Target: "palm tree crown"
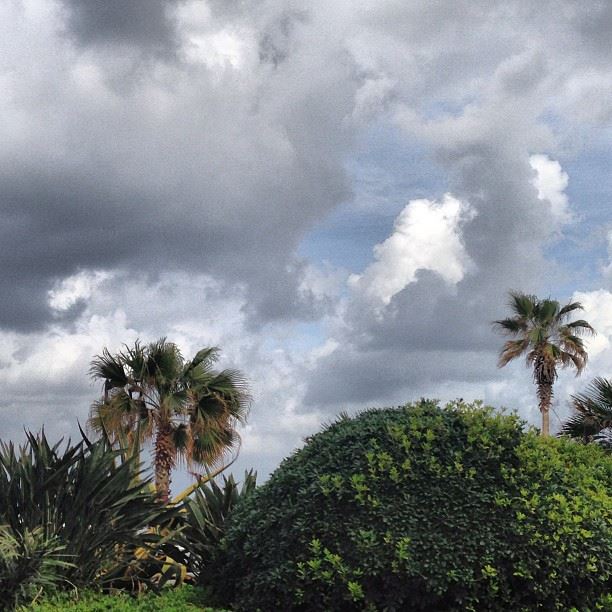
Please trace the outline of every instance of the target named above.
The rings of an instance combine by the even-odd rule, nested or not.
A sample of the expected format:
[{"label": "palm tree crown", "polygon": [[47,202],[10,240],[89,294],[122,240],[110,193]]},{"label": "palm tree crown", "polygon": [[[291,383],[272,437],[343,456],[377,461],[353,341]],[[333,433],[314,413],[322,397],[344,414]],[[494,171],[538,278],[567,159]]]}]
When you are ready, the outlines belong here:
[{"label": "palm tree crown", "polygon": [[171,473],[177,462],[207,466],[217,465],[233,450],[237,450],[240,438],[236,430],[237,424],[245,421],[250,401],[247,384],[242,374],[235,370],[216,371],[212,367],[220,351],[214,347],[200,349],[192,360],[186,361],[176,345],[163,338],[144,346],[138,341],[114,355],[106,349],[92,360],[90,371],[93,378],[104,381],[104,397],[92,405],[89,422],[90,428],[117,441],[127,439],[128,443],[137,446],[148,440],[154,440],[154,461],[156,486],[161,499],[166,502],[169,498]]},{"label": "palm tree crown", "polygon": [[493,322],[495,327],[502,334],[516,337],[505,342],[500,353],[498,366],[503,367],[517,357],[525,356],[528,367],[533,368],[533,378],[537,387],[539,406],[542,416],[542,435],[549,435],[549,412],[553,395],[553,385],[558,375],[557,368],[574,367],[578,376],[586,364],[588,356],[581,335],[596,333],[587,321],[581,319],[570,321],[570,316],[584,307],[578,302],[571,302],[564,306],[552,299],[540,299],[535,296],[516,292],[510,292],[510,306],[515,316]]},{"label": "palm tree crown", "polygon": [[575,412],[562,426],[561,434],[587,442],[595,441],[608,448],[612,449],[612,380],[597,377],[590,383],[585,392],[572,396],[572,405]]}]

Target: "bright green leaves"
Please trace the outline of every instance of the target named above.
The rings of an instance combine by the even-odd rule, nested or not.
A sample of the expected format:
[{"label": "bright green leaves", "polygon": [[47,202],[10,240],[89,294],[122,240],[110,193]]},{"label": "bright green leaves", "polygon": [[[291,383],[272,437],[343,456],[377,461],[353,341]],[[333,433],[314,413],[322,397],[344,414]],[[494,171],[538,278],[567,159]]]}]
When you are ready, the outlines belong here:
[{"label": "bright green leaves", "polygon": [[320,609],[328,609],[327,606],[334,606],[334,600],[326,596],[326,591],[337,590],[341,593],[342,600],[346,602],[357,602],[364,599],[364,590],[358,579],[362,576],[362,571],[358,568],[351,568],[340,555],[323,546],[319,539],[313,538],[309,545],[310,556],[304,561],[299,561],[296,566],[297,570],[296,574],[299,582],[298,592],[304,600],[306,592],[316,589],[320,591],[318,600]]}]

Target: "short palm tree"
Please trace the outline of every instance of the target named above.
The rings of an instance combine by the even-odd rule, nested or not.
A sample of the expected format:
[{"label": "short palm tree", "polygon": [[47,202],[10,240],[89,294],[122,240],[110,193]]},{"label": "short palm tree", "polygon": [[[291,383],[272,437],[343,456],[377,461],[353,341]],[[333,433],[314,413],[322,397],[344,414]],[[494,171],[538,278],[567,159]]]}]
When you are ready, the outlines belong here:
[{"label": "short palm tree", "polygon": [[236,429],[237,424],[245,421],[250,401],[247,384],[242,374],[235,370],[216,371],[212,368],[220,351],[215,347],[200,349],[192,360],[186,361],[176,345],[163,338],[146,346],[138,342],[113,355],[106,349],[92,360],[90,372],[93,378],[104,381],[104,397],[92,405],[89,422],[90,429],[107,436],[112,440],[126,440],[138,449],[143,442],[153,440],[155,482],[159,497],[167,503],[170,493],[171,473],[177,463],[205,466],[218,466],[230,453],[238,448],[240,439]]},{"label": "short palm tree", "polygon": [[572,396],[572,405],[575,412],[562,426],[561,434],[588,442],[595,441],[612,450],[612,380],[603,378],[597,376],[589,385],[584,393]]},{"label": "short palm tree", "polygon": [[587,321],[581,319],[569,321],[570,315],[583,308],[579,302],[571,302],[564,306],[551,299],[540,299],[535,296],[516,292],[510,292],[510,306],[515,316],[493,322],[495,327],[502,334],[516,337],[505,342],[500,353],[498,366],[503,367],[516,358],[525,355],[528,367],[533,368],[533,377],[536,385],[540,411],[542,415],[542,435],[549,435],[549,413],[553,396],[553,385],[558,375],[557,368],[570,366],[576,368],[576,375],[580,374],[586,364],[588,356],[581,335],[596,333]]}]

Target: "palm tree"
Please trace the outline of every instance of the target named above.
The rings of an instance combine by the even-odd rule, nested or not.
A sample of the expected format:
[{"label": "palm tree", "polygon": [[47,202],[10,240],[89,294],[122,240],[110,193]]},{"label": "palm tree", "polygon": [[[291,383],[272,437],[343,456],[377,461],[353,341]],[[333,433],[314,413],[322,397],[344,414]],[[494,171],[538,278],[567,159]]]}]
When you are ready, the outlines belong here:
[{"label": "palm tree", "polygon": [[493,322],[495,327],[501,333],[517,338],[505,342],[500,353],[498,367],[503,367],[514,359],[524,355],[528,366],[533,368],[533,378],[536,385],[540,411],[542,415],[542,435],[549,435],[549,412],[553,396],[553,385],[558,375],[557,368],[574,367],[578,376],[586,365],[588,356],[580,335],[596,333],[590,324],[583,319],[568,321],[571,314],[584,308],[579,302],[571,302],[564,306],[560,306],[559,302],[551,299],[540,299],[533,295],[529,295],[518,292],[510,292],[510,306],[515,316]]},{"label": "palm tree", "polygon": [[102,399],[93,403],[89,420],[90,428],[109,437],[113,441],[127,440],[130,445],[139,448],[141,443],[153,440],[155,482],[159,497],[165,502],[169,501],[171,473],[177,463],[205,466],[218,466],[233,451],[237,451],[240,439],[236,429],[237,424],[245,421],[250,401],[247,384],[242,374],[235,370],[215,371],[212,367],[220,351],[214,347],[200,349],[192,360],[186,361],[176,345],[163,338],[144,346],[138,341],[113,356],[106,348],[92,360],[90,371],[93,378],[104,381],[104,394]]},{"label": "palm tree", "polygon": [[572,406],[576,412],[562,425],[561,434],[588,442],[595,441],[612,450],[612,380],[597,377],[589,385],[584,393],[572,396]]}]

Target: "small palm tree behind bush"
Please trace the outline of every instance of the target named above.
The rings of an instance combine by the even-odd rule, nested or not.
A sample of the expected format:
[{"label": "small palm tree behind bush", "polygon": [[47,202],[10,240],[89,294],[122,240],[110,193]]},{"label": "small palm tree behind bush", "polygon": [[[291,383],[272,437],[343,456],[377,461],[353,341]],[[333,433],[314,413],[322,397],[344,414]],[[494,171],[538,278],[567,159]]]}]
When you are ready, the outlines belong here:
[{"label": "small palm tree behind bush", "polygon": [[607,448],[612,450],[612,381],[598,376],[590,384],[585,392],[572,396],[572,406],[575,412],[562,426],[561,434],[567,436],[587,442],[594,441]]},{"label": "small palm tree behind bush", "polygon": [[510,307],[515,315],[494,322],[494,328],[501,333],[516,338],[505,341],[500,354],[498,366],[503,367],[516,358],[524,356],[528,366],[533,369],[533,378],[536,385],[540,411],[542,415],[542,435],[549,435],[549,413],[553,396],[553,385],[557,378],[559,368],[574,367],[578,376],[585,366],[588,356],[581,336],[595,333],[590,324],[583,319],[569,320],[572,315],[584,307],[578,302],[571,302],[562,307],[558,301],[550,299],[540,299],[533,295],[529,295],[518,292],[510,292]]}]

